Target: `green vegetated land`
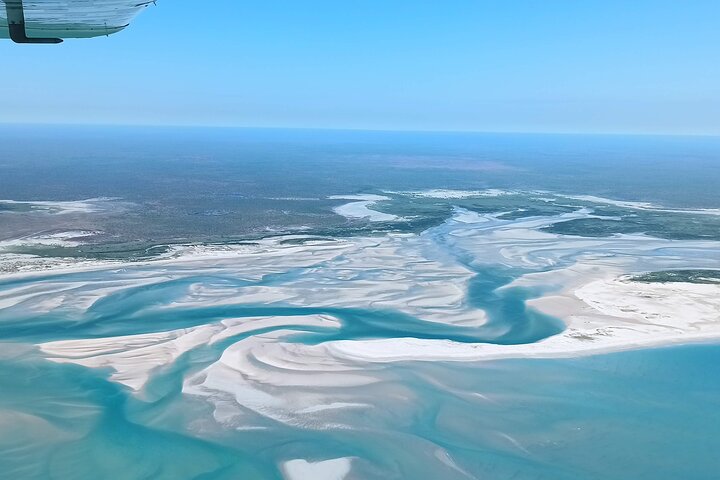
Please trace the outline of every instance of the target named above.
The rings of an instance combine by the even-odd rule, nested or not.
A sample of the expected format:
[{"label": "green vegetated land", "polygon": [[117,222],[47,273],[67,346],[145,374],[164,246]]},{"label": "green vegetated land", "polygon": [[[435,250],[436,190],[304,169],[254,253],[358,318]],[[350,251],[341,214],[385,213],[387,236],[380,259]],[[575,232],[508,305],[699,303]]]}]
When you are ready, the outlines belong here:
[{"label": "green vegetated land", "polygon": [[647,273],[633,277],[633,280],[643,282],[682,282],[704,284],[711,284],[720,283],[720,270],[672,270],[670,271],[663,271]]}]

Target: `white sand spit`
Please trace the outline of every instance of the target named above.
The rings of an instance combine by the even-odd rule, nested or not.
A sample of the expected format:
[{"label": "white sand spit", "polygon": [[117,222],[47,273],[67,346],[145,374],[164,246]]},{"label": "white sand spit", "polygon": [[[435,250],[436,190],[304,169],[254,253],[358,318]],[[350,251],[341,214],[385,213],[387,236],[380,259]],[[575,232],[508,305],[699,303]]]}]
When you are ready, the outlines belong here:
[{"label": "white sand spit", "polygon": [[370,208],[373,205],[379,201],[390,200],[385,196],[370,194],[364,194],[362,195],[337,195],[328,197],[329,199],[358,200],[335,208],[334,212],[347,218],[354,219],[366,219],[373,222],[396,221],[402,219],[396,215],[379,212]]}]

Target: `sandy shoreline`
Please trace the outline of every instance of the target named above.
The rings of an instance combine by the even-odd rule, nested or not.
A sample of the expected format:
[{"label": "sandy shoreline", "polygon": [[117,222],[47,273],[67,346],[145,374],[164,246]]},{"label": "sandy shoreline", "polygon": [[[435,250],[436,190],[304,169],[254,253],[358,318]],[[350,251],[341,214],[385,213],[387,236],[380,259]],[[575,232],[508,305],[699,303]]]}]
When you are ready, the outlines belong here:
[{"label": "sandy shoreline", "polygon": [[[645,283],[628,280],[621,263],[613,264],[603,260],[598,263],[579,263],[563,269],[525,275],[506,287],[543,285],[552,282],[564,284],[562,289],[528,301],[528,306],[563,320],[567,328],[561,333],[535,343],[512,345],[499,345],[487,343],[463,343],[446,340],[427,340],[412,338],[394,338],[371,340],[339,340],[312,346],[291,345],[295,355],[328,356],[333,362],[358,361],[369,362],[422,361],[474,361],[510,358],[556,358],[598,354],[624,350],[685,343],[720,340],[720,284],[664,283]],[[41,349],[54,361],[78,363],[91,367],[110,366],[118,372],[115,379],[135,389],[141,388],[149,377],[152,368],[169,363],[184,351],[211,342],[212,337],[230,326],[226,320],[222,326],[211,325],[154,334],[100,339],[58,341],[41,345]],[[206,252],[179,259],[157,260],[141,264],[155,266],[203,264],[230,261],[243,258],[243,252],[221,252],[216,255]],[[437,289],[439,285],[424,292],[414,301],[420,310],[458,302],[458,291]],[[271,290],[246,287],[244,300],[263,302],[295,298],[299,293],[280,286]],[[250,329],[296,323],[298,319],[268,317],[242,320],[245,329]],[[199,289],[188,300],[188,306],[210,302],[221,305],[225,295]],[[315,294],[309,305],[322,304],[338,298],[333,293],[325,299]],[[389,301],[411,305],[410,297],[388,297]],[[274,341],[281,351],[288,346],[279,335]],[[468,316],[458,310],[458,322]],[[366,292],[375,291],[375,287],[365,285]],[[347,256],[347,249],[339,248]]]},{"label": "sandy shoreline", "polygon": [[[584,210],[558,216],[508,221],[459,209],[453,218],[438,229],[418,235],[388,235],[380,237],[317,241],[288,245],[278,238],[264,239],[251,246],[181,246],[163,258],[133,263],[93,262],[1,275],[3,279],[27,278],[36,275],[105,271],[122,279],[111,288],[147,284],[156,269],[161,277],[226,273],[256,280],[268,274],[324,265],[312,275],[276,285],[223,288],[194,284],[183,299],[173,301],[173,308],[214,305],[286,303],[301,306],[392,308],[428,321],[480,327],[485,321],[484,311],[467,307],[463,298],[473,273],[448,257],[446,250],[467,250],[487,262],[534,269],[502,288],[555,286],[555,290],[528,301],[526,305],[563,320],[567,327],[563,333],[532,344],[509,345],[475,344],[405,338],[333,341],[322,345],[334,357],[375,362],[402,360],[458,360],[581,355],[683,342],[720,339],[720,285],[640,283],[621,278],[624,274],[683,266],[698,268],[718,249],[716,242],[662,240],[643,236],[618,236],[606,238],[567,237],[538,231],[549,223],[592,215]],[[51,306],[67,304],[44,297],[57,294],[33,290],[26,298]],[[12,307],[12,297],[24,294],[22,289],[5,293],[5,302]],[[143,279],[135,279],[137,269],[147,269]],[[434,239],[440,234],[444,240],[439,246]],[[108,293],[93,292],[97,298]],[[61,280],[55,290],[64,288]]]},{"label": "sandy shoreline", "polygon": [[560,291],[527,301],[528,306],[561,319],[567,327],[563,332],[534,343],[513,345],[475,344],[407,338],[402,339],[334,342],[328,345],[334,355],[371,362],[418,361],[480,361],[517,358],[566,358],[682,344],[715,342],[720,341],[720,284],[670,283],[648,283],[632,281],[619,266],[599,266],[588,263],[577,265],[564,269],[523,276],[510,286],[530,286],[546,283],[551,276],[557,282],[559,277],[566,286]]},{"label": "sandy shoreline", "polygon": [[[264,239],[253,245],[179,247],[163,258],[135,263],[95,262],[1,275],[2,280],[26,279],[38,274],[51,276],[39,283],[25,282],[0,293],[0,308],[21,313],[61,310],[79,316],[108,295],[190,279],[152,309],[167,315],[190,309],[255,305],[285,305],[295,308],[363,309],[403,313],[428,324],[481,328],[487,320],[485,311],[467,302],[469,284],[478,273],[456,259],[466,251],[489,265],[501,265],[527,271],[502,289],[522,287],[542,288],[546,293],[525,303],[529,307],[561,319],[567,327],[561,333],[533,343],[506,345],[396,336],[377,339],[350,338],[309,345],[284,340],[304,325],[340,328],[339,320],[316,316],[227,318],[218,323],[138,335],[123,335],[86,339],[71,339],[40,343],[40,349],[50,360],[112,370],[112,379],[140,391],[157,368],[170,364],[186,352],[245,331],[251,336],[230,346],[204,374],[204,381],[226,378],[201,387],[191,378],[185,387],[196,394],[233,389],[222,384],[251,371],[270,384],[287,385],[308,380],[307,371],[316,372],[316,380],[328,379],[327,386],[341,379],[328,371],[342,372],[361,384],[370,380],[356,371],[358,366],[403,361],[477,361],[510,358],[548,358],[587,355],[681,343],[720,340],[720,284],[646,283],[630,281],[626,274],[670,268],[720,267],[717,242],[664,240],[640,235],[621,235],[605,238],[570,237],[543,232],[539,229],[554,222],[593,215],[586,209],[553,217],[534,217],[512,221],[459,209],[445,224],[418,235],[390,235],[287,243],[281,238]],[[283,374],[265,372],[248,358],[263,358],[262,365],[279,366]],[[75,272],[97,272],[98,282],[64,276]],[[312,408],[319,403],[301,403],[277,408]],[[249,382],[245,393],[266,388]],[[240,283],[206,281],[220,276]],[[279,276],[277,282],[262,282],[268,275]],[[347,403],[329,398],[327,406]],[[256,336],[251,333],[264,328],[273,328]],[[284,240],[307,238],[295,235]]]},{"label": "sandy shoreline", "polygon": [[[551,217],[534,217],[511,220],[460,209],[443,224],[419,234],[391,234],[330,240],[301,236],[267,238],[250,245],[179,245],[160,258],[135,262],[83,261],[0,255],[0,263],[17,261],[26,266],[13,273],[0,273],[0,317],[20,326],[39,317],[57,330],[37,333],[33,353],[53,362],[98,369],[110,380],[123,385],[141,400],[151,400],[164,381],[176,381],[182,395],[209,404],[212,415],[204,429],[264,430],[270,421],[305,430],[350,429],[372,413],[377,398],[390,392],[397,374],[411,362],[481,362],[508,359],[566,358],[679,344],[720,341],[720,284],[646,283],[631,280],[629,275],[670,269],[720,268],[719,242],[665,240],[642,235],[619,235],[603,238],[563,236],[542,231],[550,223],[593,216],[588,208]],[[534,343],[509,344],[481,343],[472,336],[453,336],[453,332],[481,331],[491,341],[513,326],[488,315],[473,296],[474,280],[488,278],[491,291],[482,293],[500,302],[516,288],[534,292],[524,306],[563,320],[566,329]],[[361,467],[360,459],[311,456],[279,459],[278,468],[287,479],[344,479]],[[320,331],[328,333],[326,342],[299,342],[297,336]],[[493,283],[497,271],[520,272],[510,284]],[[359,216],[375,198],[353,199]],[[95,328],[62,331],[64,326],[87,322]],[[550,335],[558,330],[541,323],[537,332]],[[190,361],[193,367],[177,373],[174,366]],[[531,316],[519,316],[532,330]],[[398,322],[386,329],[383,322]],[[403,398],[407,391],[393,392]]]},{"label": "sandy shoreline", "polygon": [[329,199],[338,200],[352,200],[354,201],[334,208],[333,211],[337,214],[350,219],[366,219],[372,222],[388,222],[401,220],[401,218],[395,215],[381,212],[370,208],[379,201],[390,200],[389,197],[371,194],[363,195],[338,195],[330,196]]}]

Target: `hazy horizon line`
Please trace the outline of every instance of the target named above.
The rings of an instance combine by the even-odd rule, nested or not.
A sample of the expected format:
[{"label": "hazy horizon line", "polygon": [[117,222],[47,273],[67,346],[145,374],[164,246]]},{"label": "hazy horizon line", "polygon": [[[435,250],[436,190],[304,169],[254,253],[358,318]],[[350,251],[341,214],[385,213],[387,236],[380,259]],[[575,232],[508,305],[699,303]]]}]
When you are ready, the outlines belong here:
[{"label": "hazy horizon line", "polygon": [[537,135],[586,136],[631,136],[654,137],[689,137],[720,138],[720,133],[693,133],[649,132],[587,131],[551,131],[529,130],[499,130],[447,129],[384,128],[310,126],[306,127],[292,126],[267,126],[208,124],[153,124],[131,123],[95,123],[73,122],[64,123],[46,122],[10,122],[0,121],[0,127],[59,127],[112,128],[146,128],[169,129],[197,129],[220,130],[270,130],[321,131],[383,133],[467,134],[524,135]]}]

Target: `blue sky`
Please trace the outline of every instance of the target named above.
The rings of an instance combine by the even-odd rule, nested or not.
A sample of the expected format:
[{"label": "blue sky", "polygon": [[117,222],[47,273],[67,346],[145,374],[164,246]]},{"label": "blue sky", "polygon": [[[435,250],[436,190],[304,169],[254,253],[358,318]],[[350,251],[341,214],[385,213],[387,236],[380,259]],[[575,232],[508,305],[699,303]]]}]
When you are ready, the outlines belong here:
[{"label": "blue sky", "polygon": [[59,46],[22,46],[0,41],[0,60],[7,75],[0,75],[0,122],[189,125],[387,129],[617,133],[720,134],[720,2],[716,0],[557,1],[401,0],[323,1],[162,0],[141,14],[127,30],[108,38],[69,41]]}]

